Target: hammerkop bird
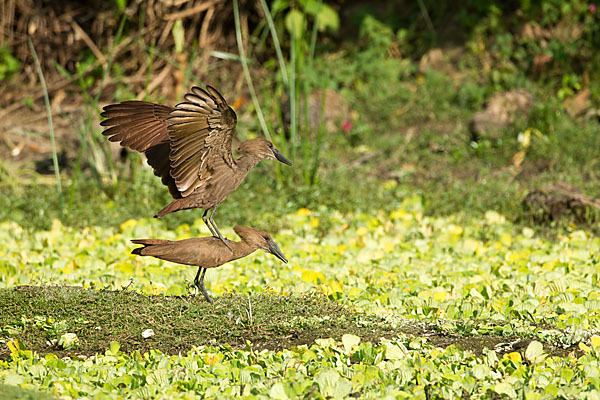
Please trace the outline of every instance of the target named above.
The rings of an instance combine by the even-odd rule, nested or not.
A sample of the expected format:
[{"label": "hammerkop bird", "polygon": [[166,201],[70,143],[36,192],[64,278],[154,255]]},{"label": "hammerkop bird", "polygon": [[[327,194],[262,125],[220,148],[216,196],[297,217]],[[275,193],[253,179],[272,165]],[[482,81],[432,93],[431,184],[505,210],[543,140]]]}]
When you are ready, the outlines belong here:
[{"label": "hammerkop bird", "polygon": [[198,266],[199,268],[194,281],[195,286],[200,290],[209,303],[213,303],[204,286],[204,277],[207,269],[218,267],[226,263],[246,256],[259,249],[272,254],[285,263],[288,261],[270,235],[258,229],[244,226],[237,226],[233,229],[242,240],[238,242],[225,239],[232,250],[231,252],[215,237],[208,237],[194,238],[176,241],[156,239],[135,239],[130,241],[136,244],[140,244],[144,246],[133,250],[132,254],[144,256],[150,256],[160,259],[187,265]]},{"label": "hammerkop bird", "polygon": [[[238,149],[239,157],[234,159],[231,149],[237,118],[235,112],[215,88],[207,85],[206,90],[194,86],[184,97],[184,101],[172,107],[143,101],[127,101],[105,106],[100,116],[108,118],[100,123],[107,128],[102,132],[108,139],[132,150],[145,153],[149,164],[175,200],[158,212],[154,217],[160,217],[183,209],[200,208],[205,210],[202,218],[213,236],[217,237],[229,247],[213,220],[217,208],[224,199],[239,186],[250,170],[263,159],[275,159],[287,165],[293,164],[267,140],[260,138],[251,139],[241,143]],[[208,222],[207,213],[212,209]]]}]

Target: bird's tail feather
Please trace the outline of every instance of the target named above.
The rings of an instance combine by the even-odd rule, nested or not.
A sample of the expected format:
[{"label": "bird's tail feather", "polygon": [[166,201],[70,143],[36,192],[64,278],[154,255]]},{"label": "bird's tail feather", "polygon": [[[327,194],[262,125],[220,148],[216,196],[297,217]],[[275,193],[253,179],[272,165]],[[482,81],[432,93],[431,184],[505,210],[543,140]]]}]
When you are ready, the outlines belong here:
[{"label": "bird's tail feather", "polygon": [[162,244],[171,242],[170,240],[160,239],[134,239],[130,241],[135,244],[140,244],[148,246],[151,245]]},{"label": "bird's tail feather", "polygon": [[153,216],[156,218],[160,218],[164,216],[173,212],[175,212],[186,208],[181,204],[181,200],[185,200],[183,199],[176,199],[168,205],[162,209]]},{"label": "bird's tail feather", "polygon": [[156,239],[134,239],[130,241],[135,244],[140,244],[144,246],[145,247],[140,247],[132,250],[131,254],[139,255],[144,256],[143,251],[145,249],[148,247],[151,247],[155,245],[163,244],[171,242],[170,240]]}]

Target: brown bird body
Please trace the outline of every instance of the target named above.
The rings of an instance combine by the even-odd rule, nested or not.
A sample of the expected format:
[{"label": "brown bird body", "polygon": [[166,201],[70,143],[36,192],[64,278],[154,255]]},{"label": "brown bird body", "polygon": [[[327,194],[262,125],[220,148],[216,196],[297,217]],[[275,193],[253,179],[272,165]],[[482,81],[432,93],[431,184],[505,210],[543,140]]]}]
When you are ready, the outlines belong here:
[{"label": "brown bird body", "polygon": [[[205,90],[195,86],[184,97],[185,101],[172,107],[141,101],[129,101],[105,106],[102,116],[107,118],[100,125],[108,127],[102,134],[130,149],[145,153],[149,164],[167,187],[175,200],[157,213],[154,217],[160,217],[183,209],[198,208],[204,209],[203,220],[213,235],[218,237],[228,246],[213,220],[214,213],[221,202],[238,187],[251,169],[263,159],[275,159],[286,164],[292,165],[268,140],[257,138],[243,142],[237,150],[242,155],[235,160],[231,151],[237,116],[219,92],[210,86]],[[205,215],[211,208],[210,225]]]},{"label": "brown bird body", "polygon": [[263,139],[258,138],[248,140],[242,143],[239,150],[243,155],[235,160],[234,164],[230,167],[223,163],[219,168],[215,168],[210,180],[219,184],[213,184],[211,182],[204,186],[199,187],[186,197],[181,197],[177,198],[171,203],[156,214],[156,217],[161,217],[175,211],[194,208],[199,208],[207,210],[215,208],[221,203],[240,185],[252,168],[253,168],[264,158],[269,158],[268,152],[273,153],[269,148],[270,143]]},{"label": "brown bird body", "polygon": [[141,244],[145,247],[133,249],[132,254],[144,256],[150,256],[172,262],[199,267],[194,283],[209,302],[213,302],[204,288],[203,280],[206,269],[218,267],[226,263],[246,256],[259,249],[272,254],[287,264],[287,260],[269,234],[256,228],[237,226],[233,229],[242,240],[238,242],[226,239],[231,251],[216,237],[208,237],[194,238],[175,241],[156,239],[136,239],[131,241],[136,244]]}]

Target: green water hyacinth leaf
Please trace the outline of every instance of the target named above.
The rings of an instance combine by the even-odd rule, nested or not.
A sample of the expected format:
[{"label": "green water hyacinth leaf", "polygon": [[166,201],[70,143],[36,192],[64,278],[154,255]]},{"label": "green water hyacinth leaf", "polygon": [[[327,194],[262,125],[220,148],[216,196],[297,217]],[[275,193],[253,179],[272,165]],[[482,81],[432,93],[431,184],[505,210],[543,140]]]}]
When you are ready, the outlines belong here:
[{"label": "green water hyacinth leaf", "polygon": [[76,334],[72,333],[66,333],[62,335],[61,336],[58,342],[59,346],[66,350],[70,349],[74,347],[79,343],[79,339]]},{"label": "green water hyacinth leaf", "polygon": [[281,382],[276,382],[272,387],[269,393],[270,398],[274,399],[275,400],[286,400],[290,399],[290,398],[286,392],[284,386]]},{"label": "green water hyacinth leaf", "polygon": [[385,358],[388,360],[397,360],[402,359],[406,357],[406,352],[397,345],[392,343],[387,343],[386,346]]},{"label": "green water hyacinth leaf", "polygon": [[489,367],[487,365],[481,364],[477,364],[473,369],[473,373],[474,377],[480,380],[484,379],[488,377],[489,377],[491,371]]},{"label": "green water hyacinth leaf", "polygon": [[109,346],[109,350],[106,353],[114,356],[118,355],[120,347],[120,346],[119,342],[115,341],[111,341]]},{"label": "green water hyacinth leaf", "polygon": [[516,398],[517,395],[515,390],[513,386],[508,382],[503,382],[496,384],[494,387],[494,391],[499,394],[503,394],[508,396],[510,398]]},{"label": "green water hyacinth leaf", "polygon": [[130,375],[123,375],[121,376],[116,378],[111,381],[110,384],[116,388],[118,388],[121,384],[125,387],[130,387],[132,382],[134,378]]},{"label": "green water hyacinth leaf", "polygon": [[22,384],[26,381],[24,377],[18,374],[14,373],[7,373],[3,378],[3,384],[8,385],[17,386]]},{"label": "green water hyacinth leaf", "polygon": [[149,384],[155,384],[161,386],[167,385],[169,382],[169,378],[170,374],[168,370],[166,369],[159,369],[154,371],[153,371],[148,374],[146,379]]},{"label": "green water hyacinth leaf", "polygon": [[322,395],[327,398],[342,399],[346,397],[352,391],[352,383],[348,380],[340,376],[338,372],[332,369],[325,369],[316,376],[315,381],[319,386],[319,390]]},{"label": "green water hyacinth leaf", "polygon": [[543,350],[543,346],[540,342],[533,340],[528,346],[525,352],[525,357],[530,361],[534,363],[542,362],[546,357],[546,356]]},{"label": "green water hyacinth leaf", "polygon": [[350,353],[352,351],[353,347],[358,345],[359,344],[361,340],[358,336],[350,334],[344,334],[342,337],[342,342],[344,346],[346,353]]}]

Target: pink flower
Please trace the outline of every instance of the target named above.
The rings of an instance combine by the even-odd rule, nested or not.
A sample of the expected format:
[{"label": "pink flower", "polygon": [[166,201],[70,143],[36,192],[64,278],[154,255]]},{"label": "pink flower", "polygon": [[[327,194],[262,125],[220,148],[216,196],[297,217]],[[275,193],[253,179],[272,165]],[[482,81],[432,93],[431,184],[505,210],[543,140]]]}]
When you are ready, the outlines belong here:
[{"label": "pink flower", "polygon": [[596,11],[596,5],[592,3],[592,4],[589,5],[589,11],[593,13]]},{"label": "pink flower", "polygon": [[347,132],[349,132],[352,128],[352,123],[349,121],[345,121],[342,125],[342,129]]}]

